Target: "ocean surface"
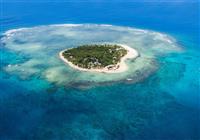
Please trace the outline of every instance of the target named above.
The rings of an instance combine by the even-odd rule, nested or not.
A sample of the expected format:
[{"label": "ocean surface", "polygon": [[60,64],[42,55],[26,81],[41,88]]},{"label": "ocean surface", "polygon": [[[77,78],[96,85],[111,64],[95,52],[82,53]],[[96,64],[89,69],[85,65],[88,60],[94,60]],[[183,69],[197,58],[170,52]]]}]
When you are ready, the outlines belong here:
[{"label": "ocean surface", "polygon": [[[81,78],[71,73],[71,84],[63,85],[58,84],[54,81],[50,81],[44,78],[39,74],[34,74],[28,77],[25,76],[19,77],[19,73],[15,74],[4,69],[10,65],[15,65],[28,60],[34,56],[27,57],[23,53],[14,51],[5,47],[5,45],[1,40],[0,47],[0,135],[0,140],[60,140],[64,139],[75,140],[130,140],[134,139],[139,140],[200,140],[200,66],[199,5],[199,1],[145,1],[98,1],[94,2],[90,1],[28,1],[4,0],[0,2],[0,28],[1,38],[4,38],[4,33],[8,30],[27,27],[31,28],[40,26],[45,27],[52,24],[108,24],[124,28],[128,27],[151,31],[169,35],[176,40],[177,46],[181,48],[181,52],[172,52],[156,57],[158,68],[149,75],[136,82],[129,82],[121,80],[117,82],[101,83],[97,84],[90,81],[89,86],[87,81],[73,83],[73,81]],[[47,67],[38,65],[37,68],[28,70],[35,71],[33,70],[45,71]],[[46,35],[42,34],[41,41]],[[55,79],[61,75],[55,75]],[[40,52],[42,57],[45,53]],[[30,63],[25,65],[29,68]],[[27,36],[21,37],[25,39]],[[93,77],[85,77],[90,79]],[[49,44],[54,43],[50,41]]]}]

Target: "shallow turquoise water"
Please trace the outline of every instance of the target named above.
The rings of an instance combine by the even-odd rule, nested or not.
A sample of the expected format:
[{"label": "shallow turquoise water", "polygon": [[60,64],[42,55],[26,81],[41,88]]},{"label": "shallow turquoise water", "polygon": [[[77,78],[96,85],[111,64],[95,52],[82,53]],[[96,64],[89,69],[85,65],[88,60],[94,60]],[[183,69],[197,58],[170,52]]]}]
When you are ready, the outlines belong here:
[{"label": "shallow turquoise water", "polygon": [[[199,111],[200,106],[199,85],[199,51],[198,16],[196,7],[197,3],[150,3],[119,3],[92,3],[94,9],[90,9],[90,3],[81,3],[78,5],[75,3],[46,3],[42,4],[34,3],[3,3],[3,14],[1,18],[3,27],[1,33],[9,29],[45,24],[66,23],[107,23],[117,25],[140,27],[167,33],[173,36],[183,50],[182,52],[171,52],[156,58],[159,68],[147,77],[142,80],[135,83],[124,81],[110,83],[94,84],[83,82],[72,83],[66,86],[59,86],[55,82],[51,82],[37,74],[20,78],[17,74],[6,72],[4,68],[10,64],[17,64],[25,62],[31,58],[21,53],[6,49],[2,43],[0,52],[1,60],[0,87],[0,139],[101,139],[199,139],[200,124]],[[44,71],[47,67],[37,66],[40,71]],[[100,10],[106,10],[106,14],[96,11],[96,7]],[[73,11],[77,8],[81,9],[78,13]],[[54,14],[52,9],[59,6]],[[56,19],[52,20],[52,15],[57,15]],[[44,13],[43,6],[45,5],[47,9]],[[157,17],[150,20],[151,15]],[[163,22],[163,18],[167,19],[167,22]],[[81,14],[83,10],[87,12]],[[111,11],[110,7],[114,7]],[[75,77],[71,77],[72,81]]]}]

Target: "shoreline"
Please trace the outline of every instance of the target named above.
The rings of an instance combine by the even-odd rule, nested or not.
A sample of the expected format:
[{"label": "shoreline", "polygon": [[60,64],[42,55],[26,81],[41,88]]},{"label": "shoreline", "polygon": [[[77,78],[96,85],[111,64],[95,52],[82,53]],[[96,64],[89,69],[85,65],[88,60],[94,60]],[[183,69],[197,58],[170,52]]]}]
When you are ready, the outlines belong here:
[{"label": "shoreline", "polygon": [[81,71],[93,72],[108,73],[120,73],[126,71],[128,68],[127,64],[124,62],[128,59],[136,59],[139,55],[139,53],[134,49],[126,45],[122,44],[115,44],[118,45],[122,47],[127,50],[127,54],[121,58],[120,62],[117,63],[115,68],[113,69],[108,69],[107,67],[100,69],[87,69],[79,67],[66,59],[66,58],[61,54],[65,51],[69,49],[62,50],[60,53],[59,51],[59,58],[67,64],[73,68]]}]

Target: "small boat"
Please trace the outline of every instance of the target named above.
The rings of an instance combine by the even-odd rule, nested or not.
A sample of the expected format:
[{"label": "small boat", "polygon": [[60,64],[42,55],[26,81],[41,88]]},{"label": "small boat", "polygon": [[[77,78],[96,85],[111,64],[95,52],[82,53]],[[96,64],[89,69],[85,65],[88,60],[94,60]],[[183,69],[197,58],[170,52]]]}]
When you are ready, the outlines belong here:
[{"label": "small boat", "polygon": [[130,81],[134,79],[128,78],[125,80]]}]

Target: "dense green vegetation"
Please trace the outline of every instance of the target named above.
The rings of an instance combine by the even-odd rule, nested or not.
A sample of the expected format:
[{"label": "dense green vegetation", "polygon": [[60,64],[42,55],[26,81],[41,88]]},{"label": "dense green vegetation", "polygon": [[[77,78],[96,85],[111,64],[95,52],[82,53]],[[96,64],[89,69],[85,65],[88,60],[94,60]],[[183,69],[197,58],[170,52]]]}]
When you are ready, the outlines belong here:
[{"label": "dense green vegetation", "polygon": [[83,45],[76,48],[74,48],[67,50],[63,52],[63,55],[67,60],[80,67],[89,69],[94,68],[101,68],[105,67],[109,65],[114,65],[118,63],[123,56],[127,54],[127,50],[126,50],[122,47],[118,45],[103,44],[99,45],[96,44],[92,45]]}]

